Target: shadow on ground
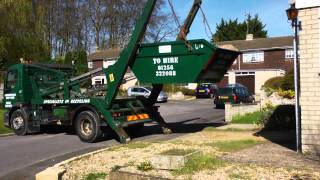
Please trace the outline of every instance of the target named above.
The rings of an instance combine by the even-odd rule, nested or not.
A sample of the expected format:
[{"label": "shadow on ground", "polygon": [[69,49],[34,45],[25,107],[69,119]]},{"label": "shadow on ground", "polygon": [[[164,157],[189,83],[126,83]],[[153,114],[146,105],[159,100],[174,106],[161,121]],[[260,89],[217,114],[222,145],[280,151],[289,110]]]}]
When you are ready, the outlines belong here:
[{"label": "shadow on ground", "polygon": [[274,109],[272,112],[264,121],[265,127],[260,131],[255,134],[255,135],[264,137],[265,138],[272,142],[280,145],[295,151],[296,149],[296,133],[295,128],[296,130],[295,121],[295,109],[294,105],[281,105]]}]

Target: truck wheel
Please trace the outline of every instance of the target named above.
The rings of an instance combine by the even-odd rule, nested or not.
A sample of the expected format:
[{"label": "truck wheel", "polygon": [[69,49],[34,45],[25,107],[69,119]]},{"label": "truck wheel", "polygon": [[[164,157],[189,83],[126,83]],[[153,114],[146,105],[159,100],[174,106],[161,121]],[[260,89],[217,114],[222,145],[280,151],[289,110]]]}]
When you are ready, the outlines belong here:
[{"label": "truck wheel", "polygon": [[27,134],[28,130],[28,116],[26,112],[24,110],[18,109],[19,110],[15,110],[11,116],[10,121],[11,127],[16,135],[22,136]]},{"label": "truck wheel", "polygon": [[75,124],[75,130],[77,134],[82,141],[92,143],[97,141],[101,138],[102,134],[102,131],[99,125],[99,120],[96,114],[91,111],[83,111],[77,116]]}]

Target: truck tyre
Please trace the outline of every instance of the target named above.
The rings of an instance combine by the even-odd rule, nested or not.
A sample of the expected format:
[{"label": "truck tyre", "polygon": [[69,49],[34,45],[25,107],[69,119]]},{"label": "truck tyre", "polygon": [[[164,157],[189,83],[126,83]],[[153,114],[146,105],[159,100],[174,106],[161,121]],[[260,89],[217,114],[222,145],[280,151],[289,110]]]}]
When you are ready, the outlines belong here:
[{"label": "truck tyre", "polygon": [[10,120],[10,124],[12,129],[16,135],[22,136],[27,134],[28,132],[28,116],[26,112],[24,110],[18,109],[19,110],[15,110],[11,116]]},{"label": "truck tyre", "polygon": [[83,111],[77,116],[75,124],[75,130],[80,139],[81,140],[85,142],[92,143],[98,141],[102,136],[102,131],[99,125],[99,120],[97,116],[94,112],[90,111]]}]

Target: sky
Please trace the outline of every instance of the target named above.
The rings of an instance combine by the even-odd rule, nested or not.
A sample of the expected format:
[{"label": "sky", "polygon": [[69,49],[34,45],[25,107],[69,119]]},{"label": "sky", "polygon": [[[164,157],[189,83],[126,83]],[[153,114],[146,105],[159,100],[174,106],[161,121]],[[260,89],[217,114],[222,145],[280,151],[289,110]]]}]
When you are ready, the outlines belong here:
[{"label": "sky", "polygon": [[[289,8],[288,0],[202,0],[202,8],[206,16],[213,33],[215,32],[216,26],[221,20],[222,17],[227,20],[232,19],[237,19],[241,22],[246,18],[245,14],[249,13],[253,15],[257,13],[261,20],[266,26],[265,28],[268,32],[268,36],[271,37],[283,36],[292,35],[292,31],[286,15],[285,10]],[[209,40],[210,33],[205,31],[205,27],[202,20],[202,16],[199,10],[195,20],[192,25],[188,39],[198,39],[203,38]],[[192,5],[193,0],[173,0],[174,9],[179,17],[183,20],[185,19]]]}]

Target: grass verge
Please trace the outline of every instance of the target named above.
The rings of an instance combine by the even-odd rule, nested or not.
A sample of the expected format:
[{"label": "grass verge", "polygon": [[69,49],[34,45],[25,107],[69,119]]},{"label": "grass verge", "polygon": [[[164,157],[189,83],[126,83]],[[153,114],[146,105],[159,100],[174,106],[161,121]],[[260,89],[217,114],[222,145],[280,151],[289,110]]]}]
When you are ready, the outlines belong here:
[{"label": "grass verge", "polygon": [[241,124],[258,124],[264,116],[264,112],[262,111],[257,111],[250,113],[245,113],[247,114],[243,115],[238,114],[232,117],[232,123]]},{"label": "grass verge", "polygon": [[196,151],[194,150],[190,150],[192,149],[187,150],[181,149],[170,149],[170,150],[160,153],[160,155],[176,156],[182,156],[190,154]]},{"label": "grass verge", "polygon": [[132,143],[131,143],[123,145],[112,147],[108,149],[111,151],[116,151],[122,148],[135,149],[140,149],[148,147],[150,144],[151,146],[151,143],[143,142],[134,142]]},{"label": "grass verge", "polygon": [[249,139],[244,139],[246,140],[241,140],[225,141],[221,141],[210,143],[208,145],[216,148],[220,151],[225,152],[231,152],[236,151],[247,148],[257,145],[262,143],[262,141],[253,140]]},{"label": "grass verge", "polygon": [[2,109],[0,109],[0,134],[5,134],[13,132],[11,130],[11,129],[5,127],[3,123],[4,119],[3,120],[4,116],[4,110]]},{"label": "grass verge", "polygon": [[245,129],[233,128],[222,129],[218,129],[215,127],[205,127],[203,131],[211,132],[212,131],[220,131],[224,132],[222,131],[231,132],[240,132],[249,131]]},{"label": "grass verge", "polygon": [[201,154],[196,154],[198,155],[194,155],[188,159],[184,167],[181,168],[172,172],[176,175],[191,174],[203,170],[214,170],[225,165],[225,162],[211,155]]},{"label": "grass verge", "polygon": [[85,176],[84,179],[85,180],[104,180],[107,175],[106,173],[102,172],[98,172],[96,173],[91,173]]}]

